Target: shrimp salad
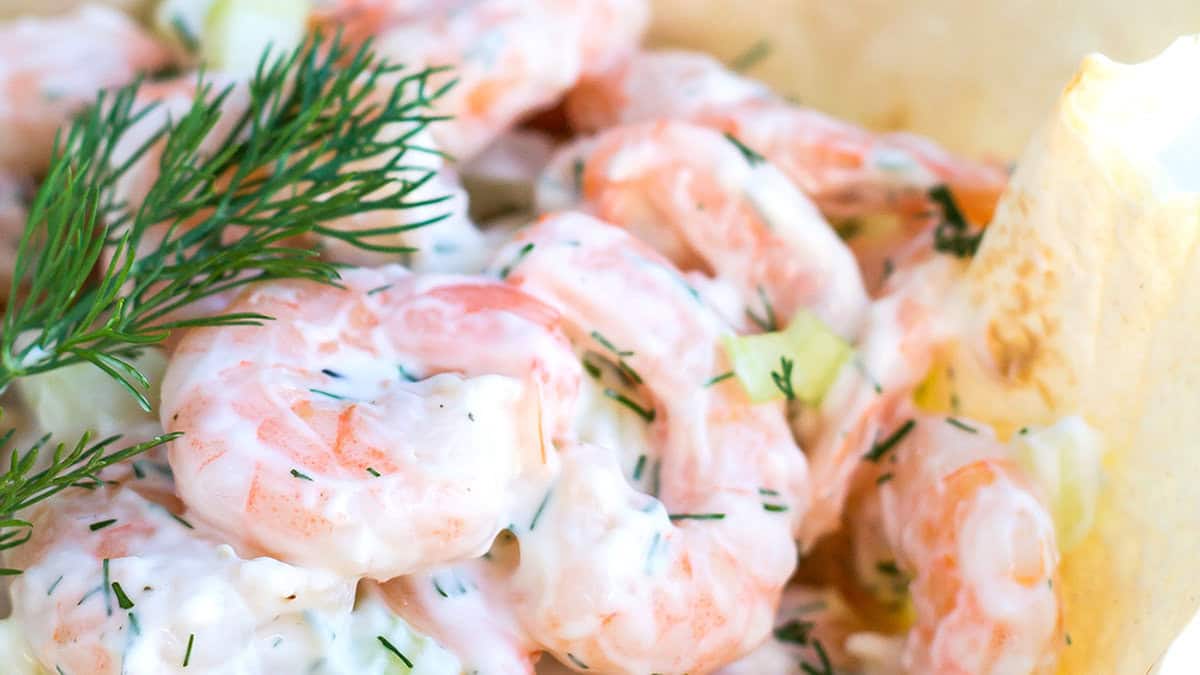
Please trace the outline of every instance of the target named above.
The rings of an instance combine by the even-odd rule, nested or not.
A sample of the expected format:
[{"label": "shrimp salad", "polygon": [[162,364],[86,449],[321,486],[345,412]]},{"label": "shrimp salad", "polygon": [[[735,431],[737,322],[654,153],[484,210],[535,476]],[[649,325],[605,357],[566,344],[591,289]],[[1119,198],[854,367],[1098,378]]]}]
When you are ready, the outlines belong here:
[{"label": "shrimp salad", "polygon": [[[146,77],[137,101],[156,104],[114,151],[111,161],[132,163],[113,188],[124,211],[136,212],[166,165],[152,128],[181,115],[198,92],[196,71],[229,86],[217,130],[248,109],[258,51],[323,31],[408,68],[434,68],[441,87],[428,128],[387,127],[377,142],[419,145],[422,182],[403,185],[415,207],[344,214],[288,241],[339,265],[336,284],[307,278],[258,280],[171,310],[182,328],[135,355],[150,388],[149,413],[103,372],[85,362],[22,380],[4,394],[5,422],[21,437],[69,438],[84,431],[142,441],[170,433],[169,441],[14,513],[28,539],[3,548],[10,610],[0,637],[4,673],[74,675],[425,675],[554,673],[828,675],[1019,675],[1053,673],[1068,638],[1059,579],[1061,553],[1089,527],[1088,486],[1048,482],[1036,459],[1051,451],[1092,458],[1102,442],[1082,418],[1014,431],[959,416],[941,354],[962,333],[961,277],[1009,177],[1005,167],[956,156],[922,137],[868,131],[790,101],[705,54],[643,47],[651,10],[647,0],[324,0],[312,3],[166,0],[147,25],[103,5],[0,23],[0,277],[19,294],[13,261],[59,131],[103,90]],[[214,314],[271,319],[188,325]],[[377,248],[349,246],[352,232],[371,233]],[[150,226],[143,245],[174,235]]]}]

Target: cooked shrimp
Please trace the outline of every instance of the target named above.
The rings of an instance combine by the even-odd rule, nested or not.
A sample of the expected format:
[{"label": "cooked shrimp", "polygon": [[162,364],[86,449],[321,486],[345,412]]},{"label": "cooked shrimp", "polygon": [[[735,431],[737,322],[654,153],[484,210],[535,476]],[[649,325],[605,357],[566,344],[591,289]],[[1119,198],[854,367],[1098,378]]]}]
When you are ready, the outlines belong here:
[{"label": "cooked shrimp", "polygon": [[812,508],[803,525],[802,542],[805,549],[837,527],[857,470],[876,444],[886,441],[881,426],[896,407],[909,397],[931,367],[936,351],[954,330],[953,318],[944,310],[952,288],[962,269],[959,262],[940,256],[897,273],[888,286],[889,292],[869,307],[855,357],[848,361],[814,413],[813,426],[802,433],[812,470],[814,498]]},{"label": "cooked shrimp", "polygon": [[269,559],[242,559],[201,527],[181,518],[173,503],[150,501],[127,487],[103,487],[92,490],[74,489],[41,503],[22,516],[34,524],[31,541],[8,552],[7,564],[25,569],[12,585],[14,617],[22,625],[32,653],[48,671],[94,675],[158,675],[195,672],[234,672],[252,675],[304,672],[322,656],[315,618],[323,615],[338,623],[348,616],[354,600],[354,583],[331,573],[294,567]]},{"label": "cooked shrimp", "polygon": [[970,222],[986,225],[1008,180],[1004,168],[957,158],[927,139],[904,133],[876,134],[818,112],[772,98],[760,85],[733,73],[711,57],[680,51],[642,52],[622,66],[580,83],[567,100],[568,115],[577,129],[592,130],[653,119],[670,118],[687,119],[728,133],[775,164],[814,200],[823,214],[844,229],[860,261],[869,290],[880,286],[895,263],[891,255],[913,237],[930,229],[933,206],[927,192],[936,184],[947,184]]},{"label": "cooked shrimp", "polygon": [[[318,15],[321,21],[331,23],[350,21],[354,35],[376,33],[374,49],[390,60],[414,68],[450,65],[454,70],[446,76],[458,82],[437,104],[437,110],[453,119],[435,126],[433,131],[439,146],[459,160],[468,159],[527,114],[554,103],[584,74],[611,68],[621,57],[631,54],[649,18],[646,0],[474,0],[463,3],[435,3],[420,10],[403,1],[396,13],[380,3],[355,1],[340,3]],[[380,23],[372,31],[371,22]]]},{"label": "cooked shrimp", "polygon": [[587,208],[600,218],[623,227],[650,244],[682,269],[706,271],[737,286],[747,315],[775,316],[784,321],[799,309],[808,308],[846,338],[856,334],[868,301],[854,256],[804,194],[773,166],[711,129],[679,121],[660,121],[618,127],[603,133],[585,145],[567,148],[569,160],[555,160],[556,175],[542,180],[552,186],[573,180],[560,174],[567,164],[573,174],[581,172],[581,195]]},{"label": "cooked shrimp", "polygon": [[32,176],[48,166],[56,131],[75,113],[94,99],[101,88],[129,83],[140,72],[160,68],[169,62],[169,52],[153,40],[137,24],[115,9],[89,4],[68,15],[52,18],[26,18],[0,23],[0,170]]},{"label": "cooked shrimp", "polygon": [[[894,449],[884,470],[895,476],[880,487],[886,536],[895,551],[897,565],[913,578],[909,587],[917,622],[908,635],[902,662],[907,673],[958,673],[980,675],[1051,673],[1064,640],[1057,573],[1058,554],[1052,518],[1004,447],[986,427],[973,422],[921,416]],[[908,413],[901,411],[892,424]]]},{"label": "cooked shrimp", "polygon": [[[949,184],[966,208],[968,216],[976,222],[987,222],[1008,177],[1003,168],[959,159],[925,138],[903,133],[876,134],[818,112],[777,100],[753,81],[737,76],[711,57],[680,51],[642,52],[620,67],[581,83],[571,94],[566,107],[573,123],[582,130],[595,130],[619,124],[666,117],[692,119],[733,134],[774,162],[816,200],[823,212],[831,216],[852,216],[890,206],[904,186],[923,190],[938,182]],[[661,86],[665,80],[674,86]]]},{"label": "cooked shrimp", "polygon": [[807,476],[803,456],[795,445],[778,406],[749,404],[739,387],[704,384],[725,367],[718,339],[730,330],[690,292],[670,263],[624,232],[585,215],[569,213],[550,217],[524,232],[498,256],[509,282],[558,308],[576,341],[608,357],[627,378],[628,386],[609,395],[639,413],[655,438],[659,457],[636,481],[652,494],[635,491],[620,466],[617,451],[588,444],[561,442],[562,471],[511,529],[520,541],[520,559],[511,581],[515,609],[531,639],[569,667],[613,673],[708,672],[752,649],[768,632],[779,595],[795,564],[794,530],[807,510]]},{"label": "cooked shrimp", "polygon": [[[780,604],[771,638],[745,657],[721,669],[718,675],[801,675],[807,672],[823,673],[834,672],[858,672],[858,665],[845,649],[844,644],[849,637],[863,629],[863,623],[835,590],[793,585],[786,590]],[[812,670],[802,668],[807,663]]]},{"label": "cooked shrimp", "polygon": [[509,286],[470,277],[417,277],[396,266],[346,271],[340,289],[304,281],[255,285],[229,309],[276,317],[260,327],[204,328],[187,333],[169,363],[162,391],[162,419],[166,430],[186,432],[169,450],[181,497],[198,514],[237,541],[289,561],[382,580],[483,553],[506,523],[513,481],[530,481],[549,471],[550,441],[567,430],[582,370],[559,326],[558,313]]},{"label": "cooked shrimp", "polygon": [[489,556],[393,580],[381,587],[393,610],[423,633],[431,636],[458,656],[465,672],[483,672],[499,675],[527,675],[533,673],[533,659],[540,650],[523,631],[509,601],[506,577],[507,567]]},{"label": "cooked shrimp", "polygon": [[587,132],[664,117],[686,119],[694,119],[703,114],[754,101],[774,101],[775,97],[766,85],[731,71],[710,55],[698,52],[665,49],[639,52],[632,58],[625,60],[609,71],[583,78],[571,91],[565,103],[566,113],[573,128]]}]

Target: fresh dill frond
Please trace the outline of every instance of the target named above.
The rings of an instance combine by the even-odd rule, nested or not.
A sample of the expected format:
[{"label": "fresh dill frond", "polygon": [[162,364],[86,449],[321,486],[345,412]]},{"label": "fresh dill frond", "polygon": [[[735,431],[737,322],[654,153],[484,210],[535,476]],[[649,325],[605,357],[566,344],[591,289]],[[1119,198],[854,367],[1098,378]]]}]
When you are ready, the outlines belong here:
[{"label": "fresh dill frond", "polygon": [[[50,435],[42,437],[24,452],[10,448],[16,430],[9,430],[0,437],[0,455],[11,453],[8,470],[0,474],[0,514],[12,514],[72,486],[99,488],[101,484],[95,476],[106,467],[126,460],[175,438],[180,434],[166,434],[142,443],[115,450],[110,449],[119,438],[115,436],[92,443],[90,434],[84,434],[72,447],[61,443],[49,447]],[[27,542],[32,534],[32,523],[10,516],[0,520],[0,551],[13,548]],[[40,470],[36,468],[48,450],[50,454],[49,463]],[[2,570],[0,574],[17,574],[17,570]]]},{"label": "fresh dill frond", "polygon": [[[414,192],[432,180],[435,171],[405,157],[434,150],[420,146],[419,133],[441,118],[432,113],[434,103],[454,84],[431,83],[443,69],[409,70],[379,59],[367,44],[355,49],[316,34],[287,56],[270,61],[265,53],[251,82],[216,90],[201,74],[191,106],[183,114],[169,116],[146,137],[155,105],[139,102],[140,81],[103,94],[59,136],[46,177],[31,205],[16,255],[12,282],[0,326],[0,391],[18,379],[86,361],[114,378],[149,411],[149,381],[132,363],[141,348],[164,341],[175,329],[199,326],[257,325],[271,317],[244,312],[178,319],[181,308],[249,284],[274,279],[302,279],[337,285],[337,266],[295,242],[314,236],[335,238],[365,250],[401,253],[410,249],[380,244],[378,238],[433,224],[446,217],[344,232],[327,224],[355,214],[429,206],[449,197],[414,199]],[[95,443],[86,434],[73,446],[56,445],[49,467],[34,471],[39,454],[47,452],[48,437],[25,450],[10,447],[14,433],[0,434],[0,453],[12,454],[10,467],[0,478],[0,550],[28,541],[32,525],[11,515],[72,485],[99,486],[99,471],[173,439],[172,433],[114,451],[116,436]],[[123,203],[118,187],[135,166],[155,160],[157,174],[140,204]],[[245,103],[232,107],[237,87],[245,87]]]}]

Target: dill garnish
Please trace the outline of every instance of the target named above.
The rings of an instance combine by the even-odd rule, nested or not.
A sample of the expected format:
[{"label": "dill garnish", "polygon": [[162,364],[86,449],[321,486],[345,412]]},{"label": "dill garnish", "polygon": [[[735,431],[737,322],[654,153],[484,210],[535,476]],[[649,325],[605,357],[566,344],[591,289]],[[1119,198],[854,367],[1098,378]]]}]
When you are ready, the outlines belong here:
[{"label": "dill garnish", "polygon": [[189,634],[185,655],[182,663],[182,667],[186,668],[189,664],[191,655],[193,650],[195,635],[193,634]]},{"label": "dill garnish", "polygon": [[656,410],[653,408],[645,408],[623,394],[611,388],[607,388],[603,390],[603,395],[623,405],[632,411],[648,423],[653,422],[656,416]]},{"label": "dill garnish", "polygon": [[533,531],[542,515],[544,510],[548,503],[553,493],[553,489],[549,489],[546,493],[532,517],[529,529]]},{"label": "dill garnish", "polygon": [[412,661],[407,657],[384,636],[381,635],[376,638],[386,650],[390,652],[395,656],[408,668],[413,668],[414,665]]},{"label": "dill garnish", "polygon": [[955,418],[951,417],[947,417],[946,422],[959,429],[972,434],[978,433],[978,429]]},{"label": "dill garnish", "polygon": [[645,454],[638,455],[631,479],[635,481],[640,481],[642,475],[646,464],[647,458]]},{"label": "dill garnish", "polygon": [[504,266],[499,273],[499,278],[503,280],[509,276],[513,268],[520,264],[523,260],[536,246],[532,241],[522,246],[512,261]]},{"label": "dill garnish", "polygon": [[813,622],[796,620],[795,619],[773,629],[773,634],[776,639],[782,642],[804,646],[808,645],[808,639],[811,632],[815,625]]},{"label": "dill garnish", "polygon": [[703,386],[705,387],[709,387],[729,379],[735,376],[735,372],[729,371],[715,376],[706,381]]},{"label": "dill garnish", "polygon": [[132,600],[126,595],[119,582],[112,582],[111,587],[117,599],[120,609],[125,610],[131,609],[135,606]]},{"label": "dill garnish", "polygon": [[578,658],[572,654],[568,652],[566,655],[568,658],[574,665],[582,670],[589,670],[588,666]]},{"label": "dill garnish", "polygon": [[796,396],[792,380],[794,361],[785,356],[780,356],[780,371],[771,371],[770,375],[774,384],[785,396],[788,401],[795,400]]},{"label": "dill garnish", "polygon": [[982,240],[983,232],[971,233],[968,223],[959,208],[949,188],[944,185],[939,185],[929,190],[929,197],[941,208],[941,218],[934,231],[934,247],[937,251],[950,254],[960,258],[969,258],[975,254]]},{"label": "dill garnish", "polygon": [[294,477],[303,480],[312,482],[313,480],[311,477],[293,468],[290,470],[290,474]]},{"label": "dill garnish", "polygon": [[[248,284],[273,279],[304,279],[336,285],[338,268],[292,242],[317,234],[368,250],[399,253],[408,249],[378,244],[378,237],[437,223],[444,215],[409,224],[346,232],[323,225],[350,215],[432,205],[446,198],[414,200],[412,194],[432,179],[434,171],[405,160],[406,152],[429,152],[413,143],[419,132],[440,119],[431,106],[451,85],[432,87],[429,80],[441,69],[407,70],[377,58],[368,45],[355,49],[315,34],[289,55],[270,61],[264,56],[252,80],[244,85],[248,100],[242,113],[227,111],[233,87],[218,90],[202,80],[189,110],[168,118],[143,142],[130,147],[135,136],[140,139],[153,108],[138,101],[140,82],[103,94],[61,134],[44,181],[32,203],[17,250],[7,304],[0,325],[0,391],[18,379],[86,361],[115,379],[149,411],[149,381],[132,363],[140,348],[164,341],[175,330],[193,326],[254,325],[271,318],[251,313],[228,313],[189,319],[177,319],[179,309]],[[0,518],[74,485],[98,485],[97,472],[176,438],[169,434],[113,451],[117,436],[95,442],[86,434],[73,445],[49,446],[45,437],[26,450],[11,447],[13,432],[0,435],[0,453],[13,456],[7,471],[0,475]],[[122,203],[115,187],[154,149],[158,174],[140,204]],[[30,523],[10,517],[0,521],[0,550],[22,544],[30,537]],[[397,125],[409,131],[399,141],[379,142]]]},{"label": "dill garnish", "polygon": [[747,317],[764,332],[772,332],[778,330],[779,326],[777,318],[772,305],[763,287],[760,284],[757,288],[757,292],[764,309],[764,315],[760,317],[747,307],[746,312]]},{"label": "dill garnish", "polygon": [[670,514],[668,518],[672,521],[687,520],[722,520],[726,517],[724,513],[684,513],[680,514]]},{"label": "dill garnish", "polygon": [[896,445],[915,427],[915,420],[909,419],[898,429],[882,441],[875,444],[871,450],[864,455],[864,459],[873,462],[878,462]]},{"label": "dill garnish", "polygon": [[734,145],[743,156],[751,167],[755,166],[766,161],[764,157],[750,148],[734,135],[726,131],[723,136]]},{"label": "dill garnish", "polygon": [[93,523],[89,526],[89,530],[93,532],[99,531],[116,523],[118,519],[108,519]]},{"label": "dill garnish", "polygon": [[760,39],[744,52],[733,59],[730,63],[730,68],[736,72],[745,72],[765,59],[771,52],[771,44],[765,39]]}]

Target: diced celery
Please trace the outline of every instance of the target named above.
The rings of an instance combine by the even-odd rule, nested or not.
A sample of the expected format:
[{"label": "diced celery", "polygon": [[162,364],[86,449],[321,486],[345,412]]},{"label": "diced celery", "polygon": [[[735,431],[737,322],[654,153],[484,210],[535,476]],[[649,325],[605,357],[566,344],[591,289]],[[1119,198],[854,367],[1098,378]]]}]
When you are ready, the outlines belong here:
[{"label": "diced celery", "polygon": [[1091,529],[1096,513],[1097,503],[1103,480],[1102,469],[1103,440],[1100,434],[1078,416],[1064,418],[1052,426],[1037,430],[1025,430],[1014,435],[1012,441],[1015,458],[1044,490],[1054,519],[1060,550],[1067,551],[1083,540]]},{"label": "diced celery", "polygon": [[[73,440],[86,431],[95,432],[101,437],[116,433],[127,434],[141,428],[158,425],[155,415],[142,410],[134,397],[115,379],[89,363],[80,363],[17,380],[15,386],[26,408],[31,411],[41,432],[48,432],[63,440]],[[148,346],[132,362],[151,384],[146,394],[153,409],[157,409],[157,400],[161,380],[167,360],[159,349]]]},{"label": "diced celery", "polygon": [[806,311],[799,311],[784,331],[724,338],[724,345],[734,371],[754,403],[758,403],[791,397],[810,405],[818,405],[852,351],[850,346],[826,326],[822,321]]},{"label": "diced celery", "polygon": [[213,69],[236,75],[250,75],[254,73],[268,45],[275,57],[286,54],[301,42],[306,31],[310,7],[310,0],[216,0],[208,11],[200,38],[200,49],[206,63]]}]

